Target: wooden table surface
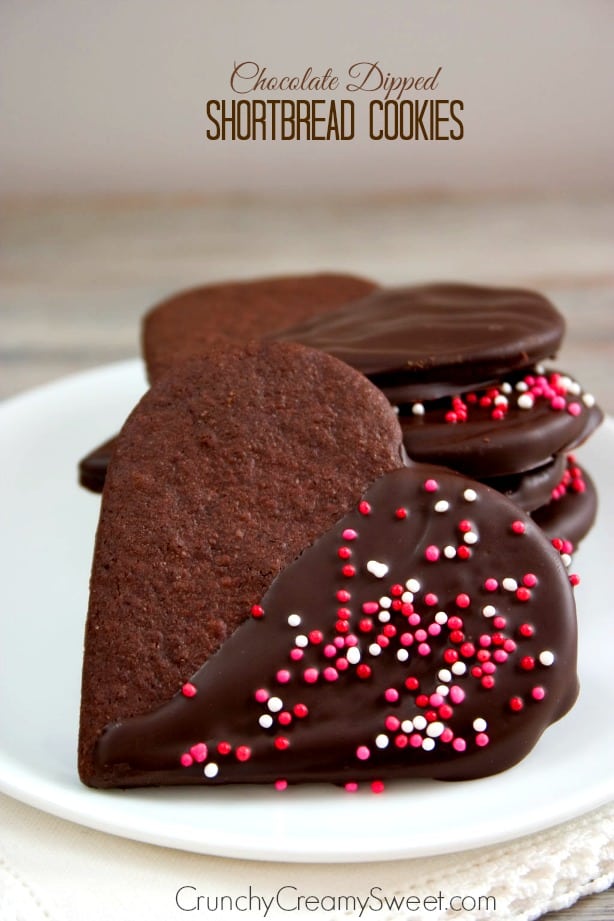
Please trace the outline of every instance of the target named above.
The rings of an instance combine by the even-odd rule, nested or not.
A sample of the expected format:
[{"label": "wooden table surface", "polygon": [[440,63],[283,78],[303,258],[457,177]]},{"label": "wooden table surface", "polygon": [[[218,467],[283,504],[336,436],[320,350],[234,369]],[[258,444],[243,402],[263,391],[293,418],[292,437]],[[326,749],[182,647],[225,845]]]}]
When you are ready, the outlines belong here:
[{"label": "wooden table surface", "polygon": [[[608,413],[614,414],[614,195],[538,198],[519,195],[512,198],[454,199],[434,197],[362,201],[306,200],[254,201],[98,200],[8,204],[4,207],[0,259],[0,398],[75,371],[139,355],[139,320],[145,309],[170,292],[207,281],[272,274],[330,270],[356,272],[390,285],[443,278],[531,286],[549,295],[566,316],[569,330],[558,362],[593,392]],[[614,918],[613,889],[546,917],[568,921],[603,921]]]}]

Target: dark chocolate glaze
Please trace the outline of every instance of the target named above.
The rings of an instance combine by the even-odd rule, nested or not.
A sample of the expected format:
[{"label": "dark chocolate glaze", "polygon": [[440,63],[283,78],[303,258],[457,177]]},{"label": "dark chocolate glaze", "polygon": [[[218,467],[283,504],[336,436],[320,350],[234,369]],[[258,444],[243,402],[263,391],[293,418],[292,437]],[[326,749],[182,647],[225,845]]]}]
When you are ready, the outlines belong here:
[{"label": "dark chocolate glaze", "polygon": [[[546,463],[557,453],[571,450],[583,442],[602,422],[603,413],[593,402],[591,397],[579,391],[576,382],[570,381],[562,409],[553,409],[549,398],[536,397],[532,408],[521,408],[520,403],[529,394],[515,389],[527,379],[535,379],[540,375],[534,371],[512,375],[490,389],[500,391],[504,385],[511,386],[508,409],[502,419],[494,419],[492,415],[496,405],[481,406],[480,400],[489,390],[474,392],[478,399],[478,403],[468,404],[468,394],[461,396],[467,407],[467,421],[449,422],[446,417],[453,411],[453,397],[419,405],[420,415],[410,405],[402,407],[399,416],[407,453],[412,460],[444,465],[478,479],[498,477],[527,471]],[[562,380],[571,380],[560,372],[547,371],[548,380],[558,374]],[[590,405],[584,403],[585,396]]]},{"label": "dark chocolate glaze", "polygon": [[454,283],[436,283],[393,289],[377,289],[360,301],[276,333],[272,337],[294,341],[329,352],[369,376],[394,404],[416,400],[431,400],[492,381],[507,373],[555,355],[564,336],[564,319],[552,304],[539,293],[522,289],[488,287]]},{"label": "dark chocolate glaze", "polygon": [[560,453],[546,463],[523,473],[511,474],[507,476],[488,478],[482,478],[482,482],[500,492],[524,510],[530,512],[548,503],[551,498],[552,491],[560,482],[566,467],[566,457],[565,453]]},{"label": "dark chocolate glaze", "polygon": [[567,467],[581,471],[574,483],[582,485],[569,485],[562,494],[541,507],[531,512],[531,516],[548,537],[571,541],[575,550],[592,528],[596,518],[598,507],[598,498],[595,484],[584,468],[578,468],[573,460]]},{"label": "dark chocolate glaze", "polygon": [[[415,466],[384,475],[367,491],[364,501],[275,578],[261,602],[262,616],[249,617],[174,697],[153,712],[107,726],[95,751],[99,786],[332,781],[338,783],[422,776],[450,780],[477,778],[507,769],[528,754],[545,728],[571,708],[577,695],[575,603],[561,558],[534,523],[505,498],[486,487],[441,468]],[[515,579],[518,589],[502,580]]]},{"label": "dark chocolate glaze", "polygon": [[108,465],[116,442],[117,436],[106,441],[93,450],[79,462],[78,468],[79,478],[79,484],[86,489],[94,493],[100,494],[103,490]]}]

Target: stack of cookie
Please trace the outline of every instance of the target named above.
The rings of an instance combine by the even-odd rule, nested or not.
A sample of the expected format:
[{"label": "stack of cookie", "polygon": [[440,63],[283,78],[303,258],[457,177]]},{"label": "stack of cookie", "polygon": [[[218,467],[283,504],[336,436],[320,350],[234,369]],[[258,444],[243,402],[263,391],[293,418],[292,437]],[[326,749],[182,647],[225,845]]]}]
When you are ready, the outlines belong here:
[{"label": "stack of cookie", "polygon": [[576,623],[569,536],[551,541],[525,510],[542,507],[551,490],[583,498],[585,480],[567,454],[597,426],[601,414],[570,377],[535,365],[558,350],[565,326],[556,310],[539,295],[442,285],[391,292],[343,275],[214,286],[180,295],[150,312],[144,326],[144,351],[152,386],[129,417],[98,472],[104,488],[94,556],[84,655],[79,764],[82,781],[93,786],[197,784],[334,782],[352,790],[363,781],[379,792],[385,780],[418,776],[461,781],[506,770],[526,755],[549,724],[563,716],[576,699]]},{"label": "stack of cookie", "polygon": [[564,318],[546,298],[533,291],[452,284],[433,284],[395,290],[377,289],[359,302],[276,334],[331,353],[364,373],[382,390],[397,409],[408,456],[414,461],[441,464],[494,487],[531,514],[548,536],[576,547],[593,525],[597,507],[596,487],[571,453],[599,426],[603,416],[593,397],[565,371],[545,368],[541,362],[557,355],[565,332]]}]

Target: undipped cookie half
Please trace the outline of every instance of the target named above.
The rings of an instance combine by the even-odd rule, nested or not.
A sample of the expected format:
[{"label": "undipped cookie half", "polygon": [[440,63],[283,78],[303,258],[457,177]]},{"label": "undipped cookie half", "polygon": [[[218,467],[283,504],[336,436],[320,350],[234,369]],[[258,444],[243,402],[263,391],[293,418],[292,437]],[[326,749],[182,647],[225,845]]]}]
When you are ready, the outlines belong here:
[{"label": "undipped cookie half", "polygon": [[[575,606],[571,586],[559,556],[534,523],[497,492],[440,468],[415,466],[383,475],[352,510],[277,577],[264,597],[252,595],[252,615],[194,675],[187,667],[172,699],[137,718],[112,722],[97,739],[95,781],[101,785],[271,783],[283,788],[290,782],[330,781],[341,785],[414,776],[453,780],[476,778],[507,769],[529,753],[546,727],[570,709],[577,695]],[[140,683],[157,682],[149,661],[134,661],[132,677]]]},{"label": "undipped cookie half", "polygon": [[106,776],[93,765],[94,744],[107,723],[144,713],[171,697],[179,684],[217,650],[247,616],[254,600],[263,596],[273,579],[319,536],[352,507],[371,481],[402,464],[401,435],[396,417],[383,395],[361,375],[326,354],[283,343],[254,343],[243,347],[219,343],[206,357],[183,364],[152,387],[127,420],[114,449],[103,496],[93,564],[85,646],[80,741],[80,774],[87,783],[102,783]]}]

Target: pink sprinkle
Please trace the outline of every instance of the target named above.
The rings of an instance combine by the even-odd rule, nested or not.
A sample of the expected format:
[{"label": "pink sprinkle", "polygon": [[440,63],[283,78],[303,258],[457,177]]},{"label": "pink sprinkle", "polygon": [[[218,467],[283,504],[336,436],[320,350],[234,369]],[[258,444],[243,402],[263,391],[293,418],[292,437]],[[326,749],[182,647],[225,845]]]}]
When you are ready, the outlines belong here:
[{"label": "pink sprinkle", "polygon": [[343,648],[344,644],[345,646],[345,641],[343,637],[339,636],[340,637],[335,637],[333,641],[334,645],[339,649]]},{"label": "pink sprinkle", "polygon": [[437,623],[432,623],[428,628],[428,634],[432,636],[438,636],[441,632],[441,626]]},{"label": "pink sprinkle", "polygon": [[352,647],[358,645],[358,638],[353,634],[348,634],[345,638],[344,645],[348,647]]},{"label": "pink sprinkle", "polygon": [[300,661],[303,657],[304,654],[302,649],[298,648],[293,648],[290,652],[290,657],[292,661]]},{"label": "pink sprinkle", "polygon": [[392,731],[396,731],[400,726],[400,720],[396,716],[390,715],[385,718],[385,726],[388,730]]},{"label": "pink sprinkle", "polygon": [[304,671],[303,676],[306,683],[312,684],[316,682],[318,678],[318,670],[315,668],[308,668]]},{"label": "pink sprinkle", "polygon": [[426,643],[420,643],[417,648],[419,655],[423,656],[427,656],[431,651],[431,647]]},{"label": "pink sprinkle", "polygon": [[500,664],[506,661],[508,657],[508,653],[502,649],[498,649],[493,653],[493,657],[496,662]]},{"label": "pink sprinkle", "polygon": [[181,755],[180,761],[183,767],[188,767],[192,765],[194,760],[190,754],[186,752]]},{"label": "pink sprinkle", "polygon": [[444,697],[438,693],[434,693],[430,695],[429,700],[430,705],[434,707],[440,707],[444,702]]},{"label": "pink sprinkle", "polygon": [[488,745],[490,740],[486,733],[478,733],[475,739],[475,743],[480,747],[484,747]]},{"label": "pink sprinkle", "polygon": [[424,601],[426,605],[431,606],[436,606],[439,600],[437,595],[433,593],[427,593],[424,597]]},{"label": "pink sprinkle", "polygon": [[358,537],[358,533],[354,529],[348,528],[342,532],[342,538],[347,541],[351,541],[356,539]]},{"label": "pink sprinkle", "polygon": [[536,686],[532,689],[531,694],[534,700],[539,701],[543,700],[546,695],[545,689],[541,686]]},{"label": "pink sprinkle", "polygon": [[441,743],[448,743],[452,741],[453,737],[453,731],[449,728],[445,728],[440,737]]},{"label": "pink sprinkle", "polygon": [[323,676],[326,681],[332,682],[338,679],[338,673],[336,669],[330,666],[325,668],[323,672]]},{"label": "pink sprinkle", "polygon": [[280,780],[276,780],[274,785],[276,790],[281,791],[285,790],[286,789],[288,785],[287,781],[283,779],[278,779]]},{"label": "pink sprinkle", "polygon": [[343,671],[347,670],[349,666],[349,661],[345,658],[341,657],[336,660],[335,665],[338,671]]},{"label": "pink sprinkle", "polygon": [[535,586],[538,582],[536,575],[530,573],[526,573],[523,577],[522,581],[524,585],[530,588]]},{"label": "pink sprinkle", "polygon": [[414,639],[412,634],[407,632],[400,635],[399,641],[402,646],[409,646],[413,643]]},{"label": "pink sprinkle", "polygon": [[415,638],[418,642],[422,642],[426,640],[428,635],[426,631],[423,629],[418,629],[415,633]]},{"label": "pink sprinkle", "polygon": [[496,591],[498,588],[498,581],[494,578],[487,578],[484,583],[484,587],[487,591],[492,592]]},{"label": "pink sprinkle", "polygon": [[262,687],[254,692],[254,697],[257,702],[262,703],[266,702],[270,696],[268,691]]},{"label": "pink sprinkle", "polygon": [[581,414],[582,409],[581,405],[576,402],[571,402],[567,407],[567,412],[572,416],[576,417]]},{"label": "pink sprinkle", "polygon": [[357,791],[358,789],[358,784],[355,782],[348,782],[344,785],[344,790],[345,788],[346,792],[353,793]]},{"label": "pink sprinkle", "polygon": [[[484,674],[493,674],[496,670],[496,666],[491,662],[487,661],[482,664],[482,670]],[[493,654],[493,658],[497,657],[497,651]],[[506,659],[508,655],[504,653]]]},{"label": "pink sprinkle", "polygon": [[417,748],[421,747],[423,741],[421,736],[417,733],[412,733],[409,738],[409,743],[411,747]]},{"label": "pink sprinkle", "polygon": [[196,762],[201,763],[205,761],[207,757],[208,751],[207,747],[205,743],[198,743],[190,748],[190,753]]},{"label": "pink sprinkle", "polygon": [[337,651],[336,647],[332,644],[329,643],[324,647],[323,652],[326,658],[331,658],[336,655]]},{"label": "pink sprinkle", "polygon": [[565,399],[561,396],[556,396],[552,398],[550,405],[552,409],[559,411],[565,409],[566,403]]},{"label": "pink sprinkle", "polygon": [[356,755],[358,759],[364,761],[369,759],[370,755],[370,751],[367,746],[361,745],[356,749]]},{"label": "pink sprinkle", "polygon": [[462,738],[458,737],[452,742],[452,746],[456,752],[464,752],[466,749],[466,741]]},{"label": "pink sprinkle", "polygon": [[424,483],[424,488],[427,492],[431,493],[437,491],[439,487],[438,482],[434,479],[427,479]]},{"label": "pink sprinkle", "polygon": [[456,704],[460,704],[465,698],[465,692],[460,686],[456,685],[452,685],[450,689],[449,696],[452,703]]},{"label": "pink sprinkle", "polygon": [[466,608],[470,606],[471,600],[469,596],[465,593],[460,593],[456,598],[456,605],[461,608]]},{"label": "pink sprinkle", "polygon": [[397,702],[399,698],[399,694],[397,690],[393,688],[387,688],[384,695],[386,700],[391,703]]},{"label": "pink sprinkle", "polygon": [[366,602],[362,604],[362,609],[364,613],[370,615],[375,614],[379,611],[379,606],[377,602]]},{"label": "pink sprinkle", "polygon": [[276,676],[278,682],[284,684],[282,683],[287,683],[290,681],[291,675],[289,671],[285,669],[281,669],[277,671]]},{"label": "pink sprinkle", "polygon": [[421,621],[420,615],[416,613],[412,613],[408,618],[408,622],[411,626],[415,626],[419,624]]},{"label": "pink sprinkle", "polygon": [[425,550],[425,557],[427,561],[434,562],[438,560],[440,555],[439,549],[434,545],[429,545]]},{"label": "pink sprinkle", "polygon": [[182,686],[181,690],[183,695],[188,698],[191,698],[195,696],[197,692],[197,689],[193,683],[187,682]]}]

